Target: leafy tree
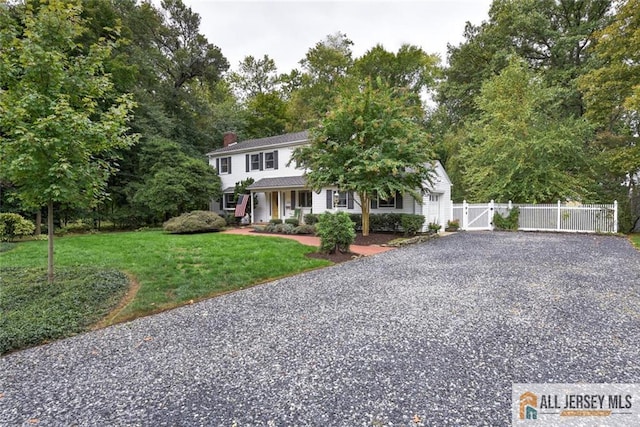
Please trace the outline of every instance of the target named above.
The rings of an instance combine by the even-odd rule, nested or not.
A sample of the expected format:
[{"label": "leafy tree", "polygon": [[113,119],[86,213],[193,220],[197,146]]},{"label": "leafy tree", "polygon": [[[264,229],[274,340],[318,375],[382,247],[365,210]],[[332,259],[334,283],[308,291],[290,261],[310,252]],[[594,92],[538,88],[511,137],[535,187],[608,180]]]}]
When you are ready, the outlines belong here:
[{"label": "leafy tree", "polygon": [[[56,202],[78,206],[92,205],[105,194],[106,179],[115,169],[113,154],[115,149],[130,146],[136,139],[127,135],[126,122],[134,105],[129,96],[115,97],[112,81],[103,71],[103,62],[109,58],[116,41],[103,39],[92,45],[85,51],[77,42],[86,30],[79,2],[50,0],[35,10],[30,3],[25,6],[0,7],[0,43],[3,47],[0,51],[0,149],[0,176],[19,187],[19,196],[24,205],[36,208],[48,206],[49,244],[48,277],[53,282],[53,207]],[[19,21],[13,18],[12,13],[18,13]]]},{"label": "leafy tree", "polygon": [[620,4],[609,25],[595,34],[595,67],[586,74],[579,78],[579,86],[583,92],[586,105],[586,116],[598,126],[599,134],[592,147],[598,158],[598,174],[600,178],[601,191],[603,198],[621,200],[622,222],[625,229],[633,230],[640,219],[640,197],[637,193],[638,177],[637,173],[640,169],[640,146],[639,142],[640,126],[639,114],[640,108],[640,30],[640,0],[626,0]]},{"label": "leafy tree", "polygon": [[535,203],[569,199],[584,200],[589,194],[591,179],[585,148],[592,131],[587,122],[578,118],[563,118],[554,110],[555,88],[550,88],[518,58],[513,58],[508,66],[497,76],[483,84],[480,95],[477,99],[480,117],[468,127],[473,141],[462,148],[464,171],[463,182],[468,190],[468,195],[475,200],[485,200],[493,199]]},{"label": "leafy tree", "polygon": [[352,73],[362,80],[368,77],[372,79],[380,77],[383,82],[392,87],[407,89],[418,96],[425,90],[435,86],[435,79],[439,72],[437,65],[439,61],[437,56],[428,54],[418,47],[407,44],[402,45],[397,53],[386,51],[382,45],[378,44],[367,52],[361,57],[356,59],[354,63]]},{"label": "leafy tree", "polygon": [[184,154],[176,143],[160,137],[156,137],[149,141],[140,154],[144,179],[142,183],[135,185],[132,200],[135,204],[148,209],[155,221],[161,221],[188,211],[205,209],[213,199],[219,199],[221,195],[221,182],[215,171],[203,160],[193,158]]},{"label": "leafy tree", "polygon": [[359,195],[362,211],[362,235],[369,235],[369,222],[370,202],[372,197],[390,198],[398,192],[411,194],[416,200],[421,201],[423,184],[431,181],[433,153],[428,136],[416,121],[423,113],[404,92],[391,88],[378,79],[375,85],[369,80],[364,87],[342,92],[336,104],[318,126],[311,131],[311,144],[294,149],[292,157],[300,166],[307,169],[306,175],[309,186],[315,190],[328,186],[336,186],[342,191],[353,191]]},{"label": "leafy tree", "polygon": [[248,138],[258,138],[272,136],[281,134],[285,132],[287,124],[287,105],[276,92],[258,94],[253,97],[247,102],[246,111],[246,127],[245,132]]},{"label": "leafy tree", "polygon": [[262,59],[257,59],[250,55],[246,57],[240,62],[238,71],[230,74],[229,79],[232,85],[235,89],[239,98],[243,99],[252,98],[258,95],[269,93],[276,91],[278,83],[277,67],[274,60],[265,54]]}]

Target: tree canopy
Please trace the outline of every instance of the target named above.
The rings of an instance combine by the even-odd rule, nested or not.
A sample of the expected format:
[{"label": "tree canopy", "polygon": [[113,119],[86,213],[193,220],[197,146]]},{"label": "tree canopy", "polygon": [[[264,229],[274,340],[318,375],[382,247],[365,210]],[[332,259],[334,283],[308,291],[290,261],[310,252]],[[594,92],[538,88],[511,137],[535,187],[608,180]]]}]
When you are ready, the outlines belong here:
[{"label": "tree canopy", "polygon": [[423,183],[431,183],[433,153],[429,137],[418,123],[422,112],[405,93],[389,86],[379,80],[374,84],[369,79],[364,86],[342,92],[335,105],[318,126],[311,130],[311,145],[295,148],[292,158],[301,167],[306,168],[307,181],[310,187],[317,190],[327,186],[336,186],[342,191],[351,191],[358,194],[362,210],[363,235],[368,235],[370,200],[375,197],[385,198],[395,197],[396,192],[411,194],[415,199],[421,201]]}]

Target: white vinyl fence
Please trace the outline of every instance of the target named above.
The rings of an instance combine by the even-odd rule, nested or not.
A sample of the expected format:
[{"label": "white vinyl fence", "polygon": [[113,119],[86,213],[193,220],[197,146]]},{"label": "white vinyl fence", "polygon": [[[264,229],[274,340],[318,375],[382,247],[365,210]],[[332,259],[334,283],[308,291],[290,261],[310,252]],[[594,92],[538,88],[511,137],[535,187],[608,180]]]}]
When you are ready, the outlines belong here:
[{"label": "white vinyl fence", "polygon": [[590,233],[618,233],[618,213],[617,200],[612,204],[594,204],[590,205],[574,204],[562,204],[559,200],[558,204],[514,204],[510,202],[506,204],[497,203],[493,201],[483,204],[470,204],[465,201],[461,204],[452,204],[452,219],[459,219],[461,230],[493,230],[493,215],[497,212],[503,216],[507,215],[510,210],[516,207],[519,209],[519,230],[528,231],[544,231]]}]

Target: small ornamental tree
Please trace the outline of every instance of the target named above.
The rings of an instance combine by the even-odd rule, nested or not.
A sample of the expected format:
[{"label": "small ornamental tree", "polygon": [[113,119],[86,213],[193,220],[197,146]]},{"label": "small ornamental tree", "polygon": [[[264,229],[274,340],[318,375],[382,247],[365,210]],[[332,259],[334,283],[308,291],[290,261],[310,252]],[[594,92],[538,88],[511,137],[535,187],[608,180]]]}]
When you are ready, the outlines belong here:
[{"label": "small ornamental tree", "polygon": [[110,56],[116,41],[102,39],[90,46],[83,46],[79,41],[87,29],[81,15],[81,1],[48,0],[36,6],[32,2],[0,7],[0,118],[0,178],[15,185],[23,205],[35,208],[48,206],[48,221],[49,245],[48,274],[49,282],[53,282],[53,203],[61,203],[67,206],[90,206],[103,196],[107,179],[116,168],[113,159],[115,149],[130,146],[136,139],[128,135],[126,123],[134,104],[129,96],[115,97],[112,81],[103,69],[103,64]]},{"label": "small ornamental tree", "polygon": [[423,111],[403,90],[391,88],[379,79],[374,87],[370,79],[363,88],[344,90],[337,103],[318,127],[311,130],[311,145],[295,148],[292,157],[298,165],[307,169],[306,175],[308,184],[315,191],[327,186],[336,186],[342,191],[352,191],[358,194],[362,211],[362,235],[369,235],[369,218],[371,197],[390,198],[398,192],[410,194],[415,200],[421,202],[424,183],[431,184],[434,155],[429,137],[419,123]]},{"label": "small ornamental tree", "polygon": [[356,236],[353,222],[347,213],[343,212],[333,213],[327,212],[320,215],[316,227],[316,233],[321,241],[320,250],[323,252],[333,254],[337,251],[344,253],[348,253],[350,249],[350,245],[354,242]]}]

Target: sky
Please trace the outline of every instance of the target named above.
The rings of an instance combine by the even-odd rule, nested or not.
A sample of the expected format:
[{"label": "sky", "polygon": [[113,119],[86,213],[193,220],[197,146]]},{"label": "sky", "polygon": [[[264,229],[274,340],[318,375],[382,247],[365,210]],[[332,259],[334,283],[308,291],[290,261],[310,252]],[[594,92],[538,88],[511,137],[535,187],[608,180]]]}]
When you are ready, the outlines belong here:
[{"label": "sky", "polygon": [[200,30],[212,44],[218,46],[234,70],[238,68],[238,63],[249,54],[260,59],[266,54],[274,60],[280,73],[288,72],[294,68],[300,68],[299,62],[311,48],[331,34],[338,32],[345,34],[354,44],[352,48],[354,58],[359,57],[377,44],[382,44],[386,50],[396,52],[402,44],[408,43],[420,47],[427,53],[439,55],[444,63],[446,59],[447,43],[457,45],[463,41],[463,31],[467,21],[477,25],[488,18],[488,11],[492,0],[398,0],[394,1],[368,0],[317,1],[245,0],[227,1],[215,0],[183,0],[185,4],[201,16]]}]

